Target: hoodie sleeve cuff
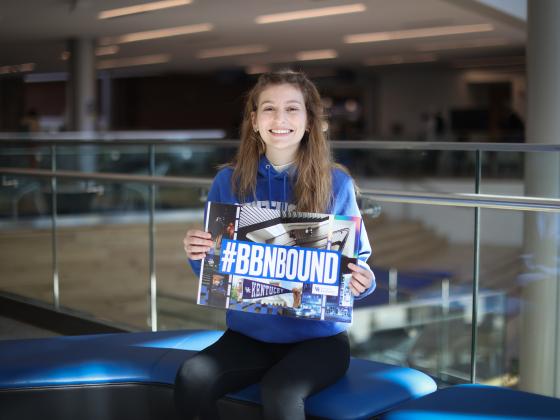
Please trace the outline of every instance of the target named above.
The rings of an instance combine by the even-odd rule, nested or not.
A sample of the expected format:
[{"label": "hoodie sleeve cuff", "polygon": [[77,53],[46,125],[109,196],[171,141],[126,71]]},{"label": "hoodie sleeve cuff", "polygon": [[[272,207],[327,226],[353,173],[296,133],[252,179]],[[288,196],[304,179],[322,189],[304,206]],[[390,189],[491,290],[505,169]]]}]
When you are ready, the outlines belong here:
[{"label": "hoodie sleeve cuff", "polygon": [[358,259],[357,261],[358,265],[368,270],[372,275],[372,282],[369,288],[367,289],[359,295],[354,297],[355,300],[359,300],[369,295],[375,290],[376,286],[376,280],[375,275],[368,264],[362,260]]},{"label": "hoodie sleeve cuff", "polygon": [[193,271],[198,278],[200,276],[201,264],[201,260],[194,260],[188,259],[188,261]]}]

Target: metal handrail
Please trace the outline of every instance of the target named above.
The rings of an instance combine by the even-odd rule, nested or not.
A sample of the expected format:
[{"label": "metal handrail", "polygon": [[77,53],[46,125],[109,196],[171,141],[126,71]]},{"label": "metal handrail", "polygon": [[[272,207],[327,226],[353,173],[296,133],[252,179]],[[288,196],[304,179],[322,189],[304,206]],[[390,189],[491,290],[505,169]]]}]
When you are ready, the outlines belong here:
[{"label": "metal handrail", "polygon": [[440,205],[442,206],[480,208],[510,210],[518,210],[546,212],[560,212],[560,199],[543,199],[536,197],[504,196],[500,195],[467,193],[432,193],[414,192],[368,189],[361,189],[361,193],[371,197],[378,201],[398,203]]},{"label": "metal handrail", "polygon": [[90,131],[46,133],[8,132],[0,133],[0,141],[32,142],[37,141],[44,142],[63,141],[61,142],[72,141],[127,141],[131,140],[152,141],[166,140],[175,141],[215,139],[221,139],[225,138],[225,131],[220,129],[215,129],[211,130],[153,130],[131,131],[110,131],[102,132]]},{"label": "metal handrail", "polygon": [[[223,136],[200,135],[196,137],[187,134],[175,133],[156,132],[157,136],[151,133],[134,132],[83,133],[69,133],[62,133],[25,135],[21,133],[0,133],[0,145],[21,146],[74,145],[117,145],[121,146],[132,145],[169,145],[229,147],[235,147],[239,145],[239,139],[224,139]],[[524,152],[560,152],[560,144],[553,144],[541,142],[521,143],[494,143],[443,141],[439,142],[405,141],[368,140],[330,140],[330,144],[333,149],[402,150],[414,150],[418,151],[437,150],[465,151]]]},{"label": "metal handrail", "polygon": [[[560,199],[556,199],[532,197],[509,196],[486,194],[452,193],[436,193],[414,192],[384,190],[365,188],[360,188],[361,194],[378,201],[398,203],[423,204],[457,207],[479,208],[526,211],[553,212],[560,212]],[[12,175],[53,178],[122,182],[128,182],[159,185],[175,185],[208,188],[213,183],[211,178],[167,176],[134,175],[115,173],[108,173],[69,171],[64,170],[54,171],[35,169],[27,169],[4,167],[0,167],[0,173]]]},{"label": "metal handrail", "polygon": [[6,167],[0,167],[0,173],[9,175],[28,176],[46,178],[73,179],[84,180],[127,182],[160,185],[174,185],[198,187],[210,187],[212,183],[212,178],[185,177],[171,176],[134,175],[115,173],[86,172],[65,170],[53,171],[37,169],[26,169]]}]

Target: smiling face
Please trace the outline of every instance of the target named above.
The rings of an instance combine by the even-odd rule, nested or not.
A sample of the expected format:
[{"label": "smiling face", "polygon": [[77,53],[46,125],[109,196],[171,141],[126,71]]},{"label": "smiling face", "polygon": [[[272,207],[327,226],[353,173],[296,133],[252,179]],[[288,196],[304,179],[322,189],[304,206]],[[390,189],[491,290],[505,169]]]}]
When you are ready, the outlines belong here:
[{"label": "smiling face", "polygon": [[259,94],[257,110],[251,114],[253,129],[258,131],[266,147],[265,153],[270,162],[276,165],[286,164],[294,160],[300,143],[307,127],[307,114],[304,97],[300,89],[290,84],[269,85]]}]

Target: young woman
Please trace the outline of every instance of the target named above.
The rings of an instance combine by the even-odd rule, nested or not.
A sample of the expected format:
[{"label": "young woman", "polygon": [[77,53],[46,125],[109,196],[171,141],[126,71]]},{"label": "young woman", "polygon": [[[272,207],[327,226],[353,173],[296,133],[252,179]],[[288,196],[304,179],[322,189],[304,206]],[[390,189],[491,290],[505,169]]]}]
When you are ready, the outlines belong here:
[{"label": "young woman", "polygon": [[[353,181],[344,169],[333,163],[325,135],[322,103],[317,89],[303,73],[290,71],[262,74],[247,98],[241,132],[241,145],[234,160],[217,174],[208,196],[209,201],[255,205],[263,207],[345,215],[359,215]],[[346,330],[349,324],[232,311],[228,311],[226,317],[228,329],[218,341],[183,364],[176,377],[175,399],[177,407],[184,418],[219,419],[216,401],[227,393],[260,381],[264,418],[269,419],[305,419],[304,398],[333,383],[345,373],[349,364],[349,345]],[[348,264],[353,276],[350,285],[353,294],[359,299],[371,293],[375,287],[374,275],[366,262],[371,253],[366,231],[362,228],[358,264]],[[184,240],[185,251],[195,272],[199,272],[201,262],[213,244],[210,234],[200,230],[189,230]]]}]

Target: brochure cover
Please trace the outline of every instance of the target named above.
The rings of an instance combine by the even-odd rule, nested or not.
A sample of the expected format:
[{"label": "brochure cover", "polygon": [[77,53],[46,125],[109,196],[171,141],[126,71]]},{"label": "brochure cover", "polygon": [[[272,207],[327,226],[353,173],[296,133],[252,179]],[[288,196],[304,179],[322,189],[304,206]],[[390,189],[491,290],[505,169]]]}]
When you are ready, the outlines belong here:
[{"label": "brochure cover", "polygon": [[247,312],[342,322],[352,322],[353,296],[349,287],[351,273],[347,266],[349,262],[356,262],[361,224],[361,218],[357,217],[267,209],[253,206],[208,202],[206,210],[205,230],[211,233],[214,244],[203,261],[199,279],[198,304]]}]

